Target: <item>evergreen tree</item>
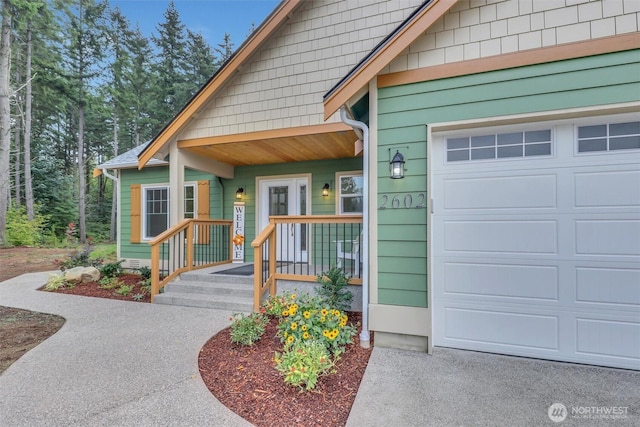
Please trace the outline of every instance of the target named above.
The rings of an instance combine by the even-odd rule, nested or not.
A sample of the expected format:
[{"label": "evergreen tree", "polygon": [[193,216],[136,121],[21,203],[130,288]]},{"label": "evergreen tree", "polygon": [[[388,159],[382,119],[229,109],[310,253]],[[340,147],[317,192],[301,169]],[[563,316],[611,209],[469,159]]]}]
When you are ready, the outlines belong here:
[{"label": "evergreen tree", "polygon": [[74,108],[72,112],[75,117],[77,126],[74,130],[77,137],[76,165],[77,165],[79,221],[78,220],[79,239],[82,244],[86,242],[86,189],[85,164],[87,147],[85,147],[85,117],[88,93],[97,76],[99,75],[104,53],[102,48],[105,44],[105,36],[104,15],[106,8],[106,3],[97,3],[93,0],[75,0],[70,6],[67,15],[67,33],[70,38],[67,47],[67,64],[71,86],[70,96],[74,102]]},{"label": "evergreen tree", "polygon": [[231,41],[231,37],[228,33],[224,33],[223,42],[219,44],[215,50],[219,58],[218,67],[222,67],[233,54],[234,52],[234,45]]},{"label": "evergreen tree", "polygon": [[186,79],[187,69],[189,61],[186,54],[187,42],[185,35],[185,29],[172,0],[164,14],[164,21],[157,26],[158,36],[151,36],[158,49],[157,61],[153,68],[156,80],[154,86],[156,93],[156,103],[154,107],[155,118],[158,122],[157,131],[168,122],[183,106],[189,98],[190,89]]},{"label": "evergreen tree", "polygon": [[192,86],[190,96],[194,95],[200,87],[204,85],[213,75],[217,68],[215,57],[211,48],[200,33],[194,33],[189,30],[187,30],[190,59],[187,70],[187,79]]}]

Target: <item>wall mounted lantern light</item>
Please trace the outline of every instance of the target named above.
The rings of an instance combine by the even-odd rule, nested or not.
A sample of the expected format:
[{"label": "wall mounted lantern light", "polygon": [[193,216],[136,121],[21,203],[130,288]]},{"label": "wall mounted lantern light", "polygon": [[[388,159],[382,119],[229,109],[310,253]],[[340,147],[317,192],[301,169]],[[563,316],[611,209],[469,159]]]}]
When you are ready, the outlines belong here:
[{"label": "wall mounted lantern light", "polygon": [[237,200],[241,200],[243,196],[244,192],[244,190],[241,186],[236,192],[236,198]]},{"label": "wall mounted lantern light", "polygon": [[330,186],[329,183],[325,183],[323,187],[322,188],[322,196],[324,197],[328,197],[329,195]]},{"label": "wall mounted lantern light", "polygon": [[399,179],[404,178],[404,167],[405,161],[403,156],[398,149],[396,153],[390,162],[390,178],[395,179]]}]

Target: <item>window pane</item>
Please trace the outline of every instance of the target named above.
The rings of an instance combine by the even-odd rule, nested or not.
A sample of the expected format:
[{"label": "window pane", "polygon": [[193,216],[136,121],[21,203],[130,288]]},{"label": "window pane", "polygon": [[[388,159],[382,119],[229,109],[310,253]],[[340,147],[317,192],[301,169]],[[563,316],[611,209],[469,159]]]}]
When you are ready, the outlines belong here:
[{"label": "window pane", "polygon": [[607,139],[595,139],[593,140],[589,140],[579,141],[578,150],[580,152],[606,151],[607,151]]},{"label": "window pane", "polygon": [[456,149],[469,148],[469,138],[453,138],[451,139],[447,139],[447,149],[449,150]]},{"label": "window pane", "polygon": [[363,176],[344,176],[340,178],[340,183],[341,187],[340,190],[342,194],[362,194],[363,188]]},{"label": "window pane", "polygon": [[631,135],[640,134],[640,122],[630,122],[628,123],[621,123],[613,124],[609,125],[610,136],[625,135]]},{"label": "window pane", "polygon": [[460,150],[458,151],[451,151],[447,152],[447,160],[448,162],[459,161],[469,160],[469,151],[467,150]]},{"label": "window pane", "polygon": [[362,197],[352,197],[348,196],[342,198],[342,213],[361,213],[362,211],[363,200]]},{"label": "window pane", "polygon": [[194,186],[190,185],[184,187],[184,195],[185,199],[193,199],[194,197]]},{"label": "window pane", "polygon": [[607,135],[607,125],[597,125],[595,126],[584,126],[578,128],[578,138],[582,139],[583,138],[588,138],[603,137]]},{"label": "window pane", "polygon": [[194,218],[194,200],[185,200],[185,213],[184,211],[185,218]]},{"label": "window pane", "polygon": [[629,136],[627,137],[619,137],[610,139],[610,150],[635,149],[640,148],[640,136]]},{"label": "window pane", "polygon": [[288,215],[288,186],[279,186],[277,187],[269,187],[269,215]]},{"label": "window pane", "polygon": [[521,157],[523,156],[523,149],[522,145],[518,145],[520,146],[512,146],[498,147],[497,151],[498,157],[498,158]]},{"label": "window pane", "polygon": [[522,144],[523,140],[523,136],[522,132],[517,132],[519,133],[515,133],[501,134],[497,135],[497,144],[499,145]]},{"label": "window pane", "polygon": [[551,143],[542,144],[535,144],[525,145],[525,156],[529,156],[550,155],[551,153]]},{"label": "window pane", "polygon": [[473,137],[471,139],[471,147],[490,147],[495,145],[495,135],[487,135],[483,136],[479,136]]},{"label": "window pane", "polygon": [[525,143],[544,142],[551,141],[551,130],[541,130],[539,131],[530,131],[525,133]]},{"label": "window pane", "polygon": [[165,214],[152,214],[147,216],[147,223],[146,237],[154,237],[165,231],[167,228],[167,222],[168,216]]},{"label": "window pane", "polygon": [[473,149],[471,151],[471,159],[473,160],[486,159],[493,159],[496,157],[495,154],[495,149],[496,148],[492,147],[491,148]]}]

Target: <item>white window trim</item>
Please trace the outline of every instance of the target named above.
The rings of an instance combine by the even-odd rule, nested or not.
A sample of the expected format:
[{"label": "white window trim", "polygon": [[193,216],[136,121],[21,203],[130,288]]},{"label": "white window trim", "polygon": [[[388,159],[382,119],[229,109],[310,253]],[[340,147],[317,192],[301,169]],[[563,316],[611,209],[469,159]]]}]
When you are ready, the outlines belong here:
[{"label": "white window trim", "polygon": [[340,171],[335,173],[335,211],[337,215],[354,216],[360,216],[364,214],[361,212],[353,212],[355,213],[347,212],[342,212],[342,203],[341,182],[341,178],[347,176],[358,176],[363,177],[363,170],[356,170],[354,171]]},{"label": "white window trim", "polygon": [[[161,183],[157,184],[141,184],[141,198],[142,196],[141,205],[141,237],[142,241],[152,241],[157,236],[151,236],[153,237],[146,236],[147,222],[147,190],[167,189],[167,198],[168,206],[170,206],[172,202],[171,197],[170,187],[168,183]],[[184,188],[189,186],[194,187],[194,218],[197,218],[197,205],[198,201],[197,182],[193,181],[184,182]],[[167,224],[170,224],[170,208],[167,213]],[[184,199],[183,201],[183,211],[184,209]]]}]

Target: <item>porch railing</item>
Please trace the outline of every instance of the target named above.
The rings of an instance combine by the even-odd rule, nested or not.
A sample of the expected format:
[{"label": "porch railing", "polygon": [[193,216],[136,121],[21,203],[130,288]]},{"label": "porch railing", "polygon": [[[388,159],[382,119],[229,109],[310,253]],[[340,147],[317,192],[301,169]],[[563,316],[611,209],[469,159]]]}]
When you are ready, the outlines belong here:
[{"label": "porch railing", "polygon": [[216,220],[187,219],[159,235],[150,242],[151,248],[151,302],[154,298],[166,284],[182,272],[223,264],[231,262],[232,252],[231,234],[232,220]]},{"label": "porch railing", "polygon": [[301,216],[273,216],[269,218],[270,222],[251,244],[254,249],[254,311],[258,310],[263,296],[268,289],[271,296],[277,293],[277,280],[291,280],[315,282],[318,275],[334,266],[341,267],[351,278],[349,284],[362,284],[362,216],[311,215]]}]

